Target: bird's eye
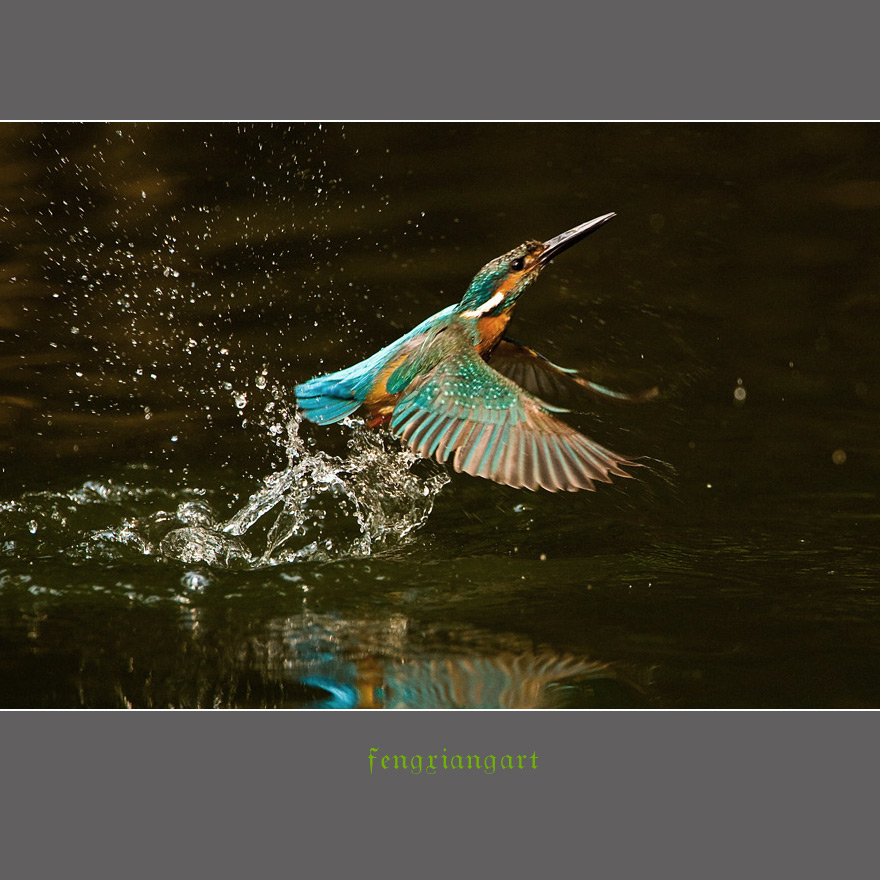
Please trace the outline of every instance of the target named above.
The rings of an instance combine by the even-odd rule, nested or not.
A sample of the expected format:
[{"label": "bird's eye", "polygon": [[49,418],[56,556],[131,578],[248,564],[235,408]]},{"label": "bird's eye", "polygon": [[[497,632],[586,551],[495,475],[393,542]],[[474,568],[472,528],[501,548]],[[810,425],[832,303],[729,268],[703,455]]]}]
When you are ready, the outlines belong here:
[{"label": "bird's eye", "polygon": [[523,258],[519,257],[510,262],[510,270],[517,272],[521,271],[524,267],[525,262]]}]

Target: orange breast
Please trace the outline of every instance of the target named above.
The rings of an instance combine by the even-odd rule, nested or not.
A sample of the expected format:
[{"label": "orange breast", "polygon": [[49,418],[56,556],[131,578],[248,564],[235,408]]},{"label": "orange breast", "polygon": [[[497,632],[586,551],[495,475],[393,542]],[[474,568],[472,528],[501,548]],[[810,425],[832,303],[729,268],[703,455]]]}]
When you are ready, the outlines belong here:
[{"label": "orange breast", "polygon": [[500,339],[510,320],[510,310],[499,315],[482,317],[478,321],[479,341],[476,348],[482,357],[492,351]]}]

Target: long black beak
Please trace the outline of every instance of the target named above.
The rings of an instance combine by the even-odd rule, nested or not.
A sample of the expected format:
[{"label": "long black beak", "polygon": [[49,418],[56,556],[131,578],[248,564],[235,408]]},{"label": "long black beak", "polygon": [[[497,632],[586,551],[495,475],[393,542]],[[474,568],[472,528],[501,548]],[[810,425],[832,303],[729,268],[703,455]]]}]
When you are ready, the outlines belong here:
[{"label": "long black beak", "polygon": [[575,227],[551,239],[544,243],[544,248],[538,259],[542,265],[547,263],[560,253],[586,237],[616,215],[612,212]]}]

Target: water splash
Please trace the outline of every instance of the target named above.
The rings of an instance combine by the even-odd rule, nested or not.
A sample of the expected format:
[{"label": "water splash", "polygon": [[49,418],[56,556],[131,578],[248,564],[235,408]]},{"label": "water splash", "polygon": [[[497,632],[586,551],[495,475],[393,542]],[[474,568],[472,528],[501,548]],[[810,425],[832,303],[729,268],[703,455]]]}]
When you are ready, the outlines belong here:
[{"label": "water splash", "polygon": [[255,568],[299,561],[320,561],[364,557],[398,545],[429,518],[437,495],[450,478],[442,466],[420,460],[388,435],[369,431],[360,423],[349,422],[348,454],[343,457],[328,454],[301,436],[302,416],[284,411],[277,440],[286,453],[287,466],[269,476],[243,506],[226,519],[215,511],[223,504],[219,490],[181,486],[174,473],[159,475],[147,465],[129,465],[122,479],[91,480],[70,491],[30,492],[13,501],[0,502],[0,556],[37,557],[59,556],[77,559],[129,559],[141,556],[156,556],[226,568]]},{"label": "water splash", "polygon": [[159,544],[160,553],[187,562],[207,562],[211,564],[263,566],[300,561],[315,561],[368,556],[380,549],[397,544],[427,521],[437,495],[450,478],[444,469],[427,462],[412,470],[419,458],[385,435],[368,431],[362,424],[347,420],[343,423],[352,430],[345,459],[309,447],[300,433],[302,418],[298,411],[288,417],[285,449],[288,461],[286,468],[270,475],[240,510],[223,523],[215,523],[207,511],[196,512],[183,527],[169,532]]}]

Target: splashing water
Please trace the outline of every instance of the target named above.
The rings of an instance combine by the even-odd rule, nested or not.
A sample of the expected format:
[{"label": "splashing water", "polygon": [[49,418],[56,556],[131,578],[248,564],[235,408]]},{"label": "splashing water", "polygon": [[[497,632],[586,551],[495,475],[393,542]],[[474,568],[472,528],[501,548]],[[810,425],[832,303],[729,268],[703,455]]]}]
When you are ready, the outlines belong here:
[{"label": "splashing water", "polygon": [[[386,437],[348,419],[343,424],[354,430],[348,445],[351,453],[344,459],[308,449],[300,434],[301,416],[297,411],[288,421],[286,447],[288,467],[267,477],[261,489],[251,496],[245,506],[224,523],[216,526],[209,521],[196,522],[167,534],[160,544],[161,553],[187,562],[202,561],[226,566],[240,560],[259,566],[296,561],[315,561],[368,556],[376,550],[397,543],[425,523],[432,510],[435,497],[450,478],[443,468],[426,463],[426,476],[410,470],[419,458]],[[265,547],[261,552],[250,551],[242,536],[263,540]]]},{"label": "splashing water", "polygon": [[286,438],[278,438],[286,452],[288,466],[264,479],[262,487],[225,522],[208,500],[219,494],[214,490],[180,487],[170,490],[156,486],[155,470],[145,465],[128,466],[124,479],[89,480],[78,488],[64,492],[27,492],[17,500],[0,502],[0,557],[64,557],[82,560],[162,556],[190,563],[204,563],[220,567],[253,568],[299,561],[323,561],[366,556],[397,545],[427,521],[438,493],[450,478],[441,465],[421,461],[389,436],[350,421],[343,423],[352,431],[345,458],[311,448],[300,434],[302,419],[299,413],[285,413]]}]

